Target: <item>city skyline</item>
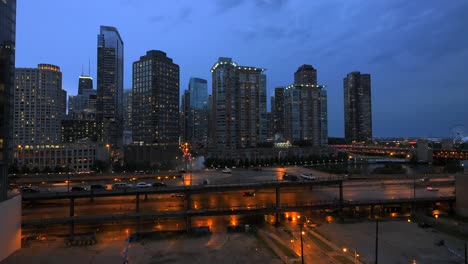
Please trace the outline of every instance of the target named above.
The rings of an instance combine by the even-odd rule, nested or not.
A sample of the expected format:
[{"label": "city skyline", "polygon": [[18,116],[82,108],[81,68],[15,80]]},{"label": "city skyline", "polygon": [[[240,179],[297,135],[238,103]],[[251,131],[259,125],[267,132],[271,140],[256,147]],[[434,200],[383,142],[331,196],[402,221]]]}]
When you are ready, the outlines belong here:
[{"label": "city skyline", "polygon": [[[468,125],[460,113],[468,113],[468,107],[461,96],[468,83],[468,76],[463,75],[463,63],[468,57],[468,37],[457,33],[463,29],[463,12],[468,6],[465,1],[451,1],[447,3],[432,1],[360,3],[360,8],[354,9],[355,1],[331,3],[322,2],[260,1],[253,2],[239,1],[202,2],[195,6],[189,2],[181,2],[168,7],[163,3],[158,4],[158,12],[143,1],[121,1],[115,4],[112,15],[108,16],[99,11],[109,3],[104,2],[74,3],[18,3],[18,24],[17,67],[32,67],[40,63],[49,63],[62,67],[64,86],[70,96],[76,94],[77,86],[76,81],[83,67],[91,59],[91,75],[96,82],[96,64],[95,37],[99,30],[99,25],[108,25],[117,27],[126,44],[124,86],[129,87],[131,83],[131,63],[147,50],[158,49],[168,53],[181,67],[181,89],[186,88],[190,77],[195,76],[209,80],[212,62],[221,56],[232,57],[246,65],[257,65],[267,69],[267,97],[272,96],[274,87],[289,85],[292,81],[291,73],[301,64],[310,64],[320,71],[318,82],[327,84],[329,100],[329,136],[344,136],[344,116],[343,111],[342,76],[351,71],[367,72],[373,75],[373,131],[375,137],[410,136],[450,136],[450,128],[458,124]],[[41,30],[32,31],[26,17],[35,23]],[[77,19],[82,9],[86,9],[87,20]],[[220,29],[229,27],[234,34],[222,34]],[[177,40],[182,36],[191,40],[189,49],[186,42]],[[53,8],[56,16],[42,17]],[[53,27],[45,27],[52,21],[62,21]],[[242,12],[249,14],[242,19],[235,19]],[[285,19],[283,24],[272,23],[280,18]],[[430,116],[432,121],[424,120],[421,116]],[[436,79],[430,72],[438,72]],[[73,55],[68,51],[73,44]],[[131,24],[129,17],[134,18],[138,14]],[[33,42],[27,40],[32,38],[37,40]],[[310,27],[317,24],[321,27]]]}]

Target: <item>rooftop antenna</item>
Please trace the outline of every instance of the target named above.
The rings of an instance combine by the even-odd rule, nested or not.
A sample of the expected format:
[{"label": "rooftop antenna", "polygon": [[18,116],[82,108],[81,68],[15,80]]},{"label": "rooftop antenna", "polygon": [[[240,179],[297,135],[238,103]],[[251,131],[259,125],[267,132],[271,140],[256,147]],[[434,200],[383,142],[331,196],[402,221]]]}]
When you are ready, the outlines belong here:
[{"label": "rooftop antenna", "polygon": [[88,72],[88,76],[91,76],[90,71],[90,60],[89,58]]},{"label": "rooftop antenna", "polygon": [[82,67],[81,76],[83,76],[84,72],[84,65],[82,63]]}]

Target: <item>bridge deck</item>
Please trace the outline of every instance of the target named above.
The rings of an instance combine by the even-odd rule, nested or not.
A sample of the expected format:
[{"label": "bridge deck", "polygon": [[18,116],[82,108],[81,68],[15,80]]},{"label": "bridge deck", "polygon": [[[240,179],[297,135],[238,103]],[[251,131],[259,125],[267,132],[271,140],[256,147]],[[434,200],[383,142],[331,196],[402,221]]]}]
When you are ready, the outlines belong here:
[{"label": "bridge deck", "polygon": [[[308,209],[340,208],[339,200],[325,201],[308,202],[292,204],[281,204],[278,208],[273,204],[261,204],[246,206],[223,208],[217,208],[195,209],[179,211],[165,212],[156,212],[108,215],[93,215],[57,218],[48,218],[25,220],[21,223],[23,227],[32,226],[44,226],[56,224],[85,223],[90,223],[109,222],[130,220],[135,219],[146,220],[158,218],[179,218],[186,217],[207,216],[240,215],[271,214],[278,212],[298,211]],[[455,196],[448,197],[420,198],[410,198],[383,200],[347,201],[343,201],[342,207],[366,206],[377,205],[392,205],[411,204],[424,205],[439,202],[455,202]]]}]

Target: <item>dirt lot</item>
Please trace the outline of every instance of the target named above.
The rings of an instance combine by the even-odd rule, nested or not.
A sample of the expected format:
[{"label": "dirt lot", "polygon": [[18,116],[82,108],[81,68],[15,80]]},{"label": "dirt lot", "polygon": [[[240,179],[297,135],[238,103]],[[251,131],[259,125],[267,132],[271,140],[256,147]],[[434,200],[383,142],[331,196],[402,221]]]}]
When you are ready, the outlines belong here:
[{"label": "dirt lot", "polygon": [[[464,263],[462,258],[464,247],[464,241],[439,232],[431,228],[421,228],[415,223],[410,223],[401,221],[389,221],[379,222],[379,264],[392,263],[422,263],[426,264],[455,263]],[[355,248],[365,263],[374,263],[375,249],[375,236],[376,226],[375,222],[363,222],[365,223],[347,224],[326,224],[319,227],[315,230],[325,237],[341,247]],[[435,244],[443,239],[446,245],[440,246]]]},{"label": "dirt lot", "polygon": [[[174,238],[162,240],[144,240],[140,242],[131,243],[128,252],[128,263],[139,263],[143,264],[156,263],[250,263],[282,263],[275,256],[258,241],[254,235],[244,234],[215,233],[208,236],[193,238],[188,237],[182,238]],[[50,264],[61,263],[71,264],[104,263],[123,263],[123,256],[125,244],[124,240],[101,242],[94,246],[73,247],[67,248],[61,240],[45,242],[36,242],[25,248],[21,249],[5,260],[1,264],[24,264],[29,263]]]}]

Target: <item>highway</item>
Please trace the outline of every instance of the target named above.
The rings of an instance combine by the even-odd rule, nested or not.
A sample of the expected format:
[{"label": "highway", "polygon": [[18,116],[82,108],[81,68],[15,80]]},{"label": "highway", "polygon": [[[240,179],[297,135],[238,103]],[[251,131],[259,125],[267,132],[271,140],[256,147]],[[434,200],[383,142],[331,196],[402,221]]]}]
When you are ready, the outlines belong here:
[{"label": "highway", "polygon": [[[370,181],[362,180],[344,181],[344,200],[352,201],[365,200],[377,200],[407,198],[413,198],[413,181],[406,178],[401,179]],[[244,191],[230,191],[210,193],[191,194],[190,208],[196,210],[222,208],[227,208],[268,205],[276,203],[276,196],[275,189],[247,190],[256,196],[244,196]],[[218,171],[198,172],[192,173],[192,184],[200,184],[207,178],[210,184],[228,184],[281,179],[285,171],[289,173],[297,173],[310,172],[309,169],[298,167],[266,169],[260,171],[234,170],[232,174],[224,174]],[[74,216],[99,215],[116,215],[136,213],[136,195],[128,196],[88,198],[75,199]],[[296,187],[282,188],[280,194],[280,203],[289,204],[337,199],[339,195],[338,186],[314,186],[312,187]],[[28,202],[23,202],[23,220],[68,217],[70,213],[69,199],[59,200]],[[145,195],[140,195],[139,209],[141,213],[181,211],[187,208],[187,202],[185,197],[172,197],[170,193],[165,194],[149,194],[145,200]],[[420,198],[427,197],[453,196],[453,180],[432,180],[432,184],[438,181],[439,191],[427,191],[426,187],[430,184],[417,181],[416,196]],[[186,220],[171,218],[158,218],[153,221],[146,221],[142,223],[142,230],[184,229]],[[224,225],[240,223],[246,217],[234,216],[222,216],[218,217],[196,217],[192,219],[192,226],[206,225],[219,228]],[[117,224],[113,222],[104,224],[81,224],[76,226],[76,232],[108,228],[121,231],[125,229],[135,230],[135,221],[122,221]],[[169,186],[181,186],[190,184],[189,172],[183,179],[173,179],[165,181]],[[41,192],[46,192],[50,188],[61,188],[53,191],[65,191],[63,182],[58,186],[54,184],[41,184]],[[67,225],[47,227],[48,232],[69,232]],[[326,173],[312,172],[320,178],[331,176]],[[95,182],[111,186],[112,182],[96,180]],[[34,228],[28,228],[25,233],[34,232]],[[153,182],[158,181],[156,177]]]}]

